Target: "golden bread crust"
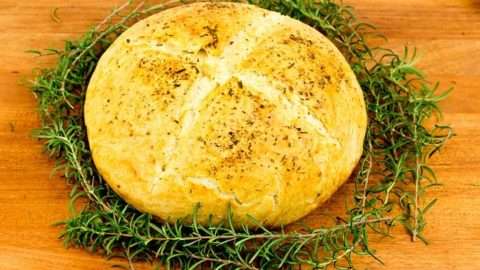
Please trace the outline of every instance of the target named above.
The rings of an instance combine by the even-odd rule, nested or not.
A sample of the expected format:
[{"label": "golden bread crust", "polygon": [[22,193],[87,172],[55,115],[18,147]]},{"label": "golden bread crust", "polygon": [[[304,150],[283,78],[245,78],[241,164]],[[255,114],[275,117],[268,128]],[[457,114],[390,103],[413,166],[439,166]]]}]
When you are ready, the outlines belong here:
[{"label": "golden bread crust", "polygon": [[139,209],[168,221],[186,217],[199,202],[198,222],[205,223],[211,213],[214,222],[225,218],[229,203],[235,215],[235,223],[250,224],[247,213],[267,225],[287,224],[300,218],[328,199],[349,176],[361,156],[367,121],[365,105],[360,87],[347,62],[331,42],[316,30],[294,19],[250,5],[235,3],[195,3],[170,9],[142,20],[123,33],[102,56],[90,81],[85,102],[85,119],[92,156],[99,172],[113,189],[129,203]]}]

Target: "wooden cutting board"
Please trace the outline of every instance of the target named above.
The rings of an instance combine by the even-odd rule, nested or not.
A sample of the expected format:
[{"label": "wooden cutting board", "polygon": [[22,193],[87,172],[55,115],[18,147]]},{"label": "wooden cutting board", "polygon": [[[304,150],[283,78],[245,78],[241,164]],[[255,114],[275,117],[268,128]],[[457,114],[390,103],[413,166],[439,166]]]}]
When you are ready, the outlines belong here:
[{"label": "wooden cutting board", "polygon": [[[391,48],[401,49],[404,44],[416,45],[423,56],[420,66],[426,70],[432,80],[440,80],[444,86],[455,85],[457,89],[443,105],[445,121],[455,127],[457,135],[432,162],[444,186],[433,193],[440,200],[428,217],[429,224],[425,234],[432,244],[426,246],[418,242],[412,244],[400,228],[395,233],[395,237],[373,243],[386,266],[362,258],[360,269],[424,270],[429,269],[480,269],[480,0],[351,0],[346,2],[356,7],[359,17],[375,24],[390,40]],[[33,95],[18,83],[24,78],[28,77],[33,67],[51,65],[52,61],[46,58],[33,57],[23,51],[34,48],[60,47],[64,39],[77,37],[91,25],[101,20],[119,0],[76,0],[38,0],[32,1],[0,0],[0,270],[27,269],[109,269],[112,263],[97,255],[92,255],[83,250],[73,249],[66,250],[58,238],[59,228],[51,227],[52,223],[67,218],[67,194],[69,189],[59,177],[48,178],[53,164],[41,152],[41,143],[30,139],[30,130],[38,125]],[[327,205],[308,217],[308,222],[315,224],[321,212],[335,213],[351,189],[351,185],[346,184]],[[53,8],[58,8],[58,14],[62,19],[63,23],[56,23],[50,18]],[[151,269],[144,265],[137,268]]]}]

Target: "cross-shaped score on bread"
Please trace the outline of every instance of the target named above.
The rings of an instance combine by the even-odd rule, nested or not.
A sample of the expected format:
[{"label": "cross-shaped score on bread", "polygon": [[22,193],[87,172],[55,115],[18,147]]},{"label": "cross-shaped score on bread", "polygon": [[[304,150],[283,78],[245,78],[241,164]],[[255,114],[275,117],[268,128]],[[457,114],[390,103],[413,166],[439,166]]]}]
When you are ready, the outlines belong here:
[{"label": "cross-shaped score on bread", "polygon": [[174,220],[188,215],[199,202],[198,222],[207,222],[210,213],[215,221],[223,220],[229,204],[238,218],[236,222],[250,225],[249,215],[266,224],[274,226],[291,222],[303,216],[323,202],[347,179],[361,154],[366,122],[365,106],[360,88],[348,64],[331,42],[315,30],[293,19],[249,5],[230,3],[198,3],[174,8],[148,18],[134,25],[118,38],[102,57],[90,82],[85,105],[85,118],[93,158],[100,173],[118,194],[137,208],[166,220]]},{"label": "cross-shaped score on bread", "polygon": [[220,56],[213,56],[205,53],[204,48],[199,48],[197,52],[199,65],[199,70],[201,75],[193,85],[190,98],[183,109],[185,113],[182,134],[187,133],[195,119],[197,109],[203,101],[217,86],[222,85],[236,75],[238,66],[243,60],[247,58],[250,53],[261,39],[269,36],[281,20],[281,15],[276,13],[269,13],[268,15],[259,17],[254,17],[247,25],[244,29],[240,31],[228,41],[228,45],[224,48]]}]

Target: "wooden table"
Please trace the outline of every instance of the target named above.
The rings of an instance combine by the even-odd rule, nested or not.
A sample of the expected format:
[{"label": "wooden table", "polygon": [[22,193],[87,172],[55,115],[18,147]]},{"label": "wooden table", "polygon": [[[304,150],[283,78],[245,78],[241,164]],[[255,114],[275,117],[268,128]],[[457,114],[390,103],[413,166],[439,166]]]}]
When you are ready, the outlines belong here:
[{"label": "wooden table", "polygon": [[[432,241],[430,246],[410,242],[408,237],[399,230],[394,239],[385,239],[375,244],[378,254],[385,262],[385,267],[370,261],[362,261],[362,269],[407,269],[411,270],[438,269],[480,269],[480,0],[349,0],[357,9],[359,16],[377,25],[390,39],[391,47],[399,49],[405,44],[416,45],[424,56],[419,65],[427,71],[432,80],[440,80],[444,86],[455,85],[457,89],[443,105],[446,122],[454,125],[457,136],[449,142],[443,152],[432,161],[444,186],[433,193],[440,201],[428,216],[429,225],[425,235]],[[41,152],[41,144],[30,137],[30,130],[38,125],[34,99],[31,93],[19,84],[23,78],[28,77],[33,67],[52,65],[51,60],[31,56],[23,52],[30,48],[62,47],[62,40],[80,35],[89,26],[101,20],[118,0],[101,1],[93,0],[38,0],[34,1],[0,0],[0,269],[108,269],[112,263],[82,250],[72,249],[67,250],[57,238],[60,229],[50,225],[68,217],[67,204],[68,186],[58,177],[48,178],[53,164]],[[325,207],[316,211],[334,211],[348,193],[351,185],[346,184]],[[54,7],[59,8],[58,13],[63,20],[60,24],[53,21],[50,16]],[[314,222],[319,217],[314,213],[308,219]]]}]

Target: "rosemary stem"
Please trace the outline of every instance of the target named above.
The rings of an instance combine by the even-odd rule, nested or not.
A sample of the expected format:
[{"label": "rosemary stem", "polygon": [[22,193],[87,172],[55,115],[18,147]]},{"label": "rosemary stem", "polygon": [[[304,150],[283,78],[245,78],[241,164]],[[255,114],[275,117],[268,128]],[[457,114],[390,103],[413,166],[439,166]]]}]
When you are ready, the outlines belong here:
[{"label": "rosemary stem", "polygon": [[81,185],[83,189],[87,192],[87,195],[90,199],[92,201],[99,205],[106,211],[112,212],[112,209],[108,206],[105,203],[94,191],[94,189],[86,182],[88,181],[83,170],[83,168],[80,164],[78,157],[78,151],[72,143],[67,137],[58,135],[52,136],[46,136],[40,135],[39,138],[44,139],[57,139],[65,143],[66,146],[68,147],[71,154],[71,161],[74,168],[78,173],[80,177],[79,177],[78,181]]},{"label": "rosemary stem", "polygon": [[[415,192],[414,197],[415,195],[414,204],[414,227],[412,231],[412,241],[416,241],[417,236],[418,232],[418,217],[419,205],[418,198],[419,194],[420,174],[420,169],[419,152],[417,146],[415,149]],[[413,137],[416,142],[417,140],[417,135],[418,137],[417,128],[417,115],[416,111],[414,111],[413,120],[414,124],[413,129]]]},{"label": "rosemary stem", "polygon": [[[127,1],[120,6],[121,7],[116,8],[102,21],[94,28],[95,32],[98,32],[101,28],[102,27],[110,22],[111,22],[112,18],[119,14],[122,10],[124,10],[130,6],[131,4],[131,0],[129,1]],[[145,4],[142,1],[141,5]]]},{"label": "rosemary stem", "polygon": [[206,240],[235,240],[240,238],[257,239],[273,239],[288,238],[301,239],[310,238],[329,233],[345,229],[347,228],[376,223],[392,221],[393,217],[382,217],[384,218],[366,219],[346,224],[338,225],[328,229],[320,229],[312,233],[285,233],[263,234],[249,234],[215,235],[181,236],[183,237],[152,237],[125,233],[109,232],[99,232],[86,227],[81,228],[85,231],[87,231],[101,235],[115,236],[129,238],[139,238],[145,241],[183,241]]},{"label": "rosemary stem", "polygon": [[[118,29],[120,27],[126,22],[133,17],[137,15],[137,11],[143,6],[143,2],[142,2],[134,8],[130,14],[122,18],[118,24],[114,26],[110,26],[109,28],[102,32],[86,47],[76,56],[69,66],[69,68],[65,71],[61,85],[60,90],[64,98],[65,103],[72,109],[74,108],[70,102],[66,97],[65,92],[66,94],[66,83],[70,74],[73,69],[82,58],[85,55],[101,40],[111,33]],[[112,17],[117,14],[122,10],[118,9],[113,13]]]}]

